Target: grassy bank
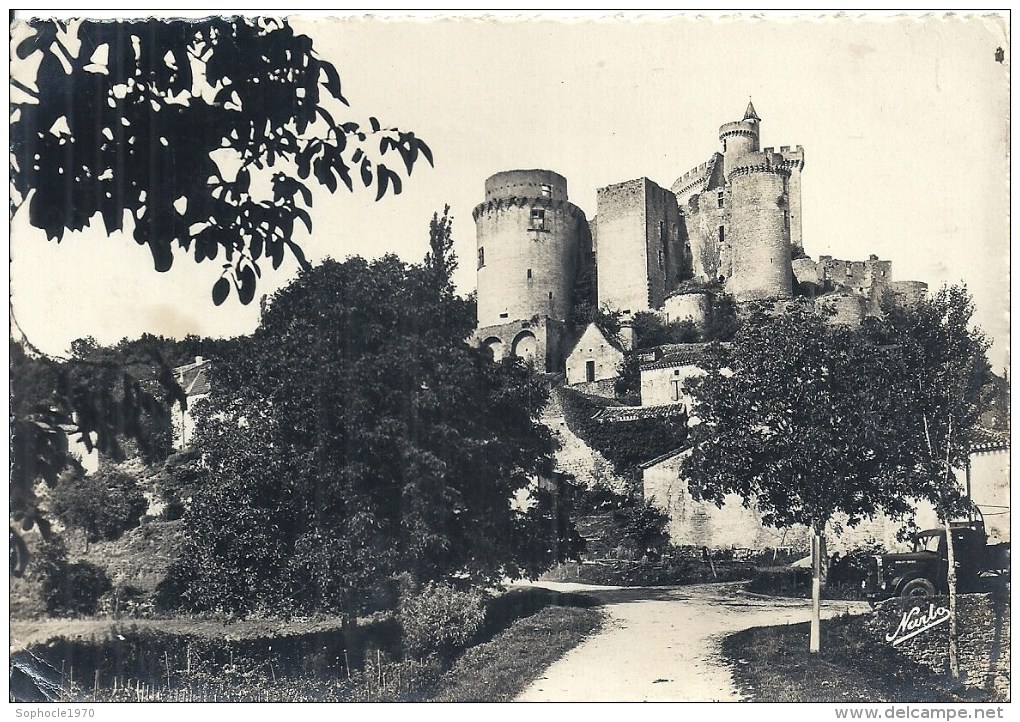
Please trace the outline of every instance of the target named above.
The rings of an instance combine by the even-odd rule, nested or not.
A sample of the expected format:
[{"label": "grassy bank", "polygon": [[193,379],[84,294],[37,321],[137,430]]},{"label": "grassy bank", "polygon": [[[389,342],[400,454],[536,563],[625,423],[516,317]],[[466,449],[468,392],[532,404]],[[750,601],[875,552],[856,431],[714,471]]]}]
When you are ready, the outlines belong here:
[{"label": "grassy bank", "polygon": [[[948,679],[901,657],[888,645],[878,645],[864,629],[862,617],[841,617],[822,622],[821,652],[817,655],[808,655],[809,627],[807,623],[785,626],[752,628],[729,636],[722,643],[723,654],[732,665],[735,680],[741,692],[755,702],[955,702],[963,699]],[[968,696],[967,701],[979,701]]]},{"label": "grassy bank", "polygon": [[543,672],[550,665],[600,627],[603,616],[598,609],[552,606],[520,621],[488,642],[468,649],[457,661],[441,681],[437,691],[429,701],[454,702],[498,702],[512,700]]},{"label": "grassy bank", "polygon": [[338,620],[247,620],[231,623],[198,619],[146,620],[118,624],[105,620],[67,620],[73,625],[57,636],[46,635],[43,628],[32,630],[36,641],[12,655],[11,698],[21,701],[418,701],[434,699],[452,701],[511,699],[548,666],[599,626],[602,616],[591,597],[531,588],[510,591],[487,600],[484,624],[466,648],[452,658],[402,658],[400,624],[396,618],[384,615],[362,621],[345,635]]}]

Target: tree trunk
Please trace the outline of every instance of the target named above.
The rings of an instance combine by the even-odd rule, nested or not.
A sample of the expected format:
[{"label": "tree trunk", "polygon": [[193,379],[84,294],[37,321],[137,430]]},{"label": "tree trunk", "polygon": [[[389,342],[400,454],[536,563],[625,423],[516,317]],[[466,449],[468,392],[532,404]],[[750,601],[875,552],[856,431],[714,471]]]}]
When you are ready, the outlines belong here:
[{"label": "tree trunk", "polygon": [[960,679],[960,674],[958,648],[957,588],[957,579],[955,559],[955,549],[950,520],[950,515],[946,514],[944,523],[946,536],[947,562],[947,580],[949,603],[949,642],[948,651],[950,671],[953,679]]},{"label": "tree trunk", "polygon": [[823,533],[813,526],[811,540],[812,570],[812,611],[810,625],[810,637],[809,652],[814,655],[820,652],[820,598],[821,594],[823,554]]}]

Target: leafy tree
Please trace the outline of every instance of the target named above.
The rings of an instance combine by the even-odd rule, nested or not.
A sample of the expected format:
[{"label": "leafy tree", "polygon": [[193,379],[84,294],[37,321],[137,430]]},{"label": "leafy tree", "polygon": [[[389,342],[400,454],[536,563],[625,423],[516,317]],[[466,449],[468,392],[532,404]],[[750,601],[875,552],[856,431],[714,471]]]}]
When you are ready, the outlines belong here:
[{"label": "leafy tree", "polygon": [[258,329],[235,359],[214,369],[212,393],[199,414],[194,444],[203,451],[207,472],[184,518],[194,543],[171,572],[169,583],[186,606],[251,611],[286,606],[356,612],[373,589],[395,573],[408,572],[420,583],[457,577],[492,582],[503,576],[533,576],[572,552],[578,542],[562,508],[553,504],[555,490],[531,481],[550,472],[551,435],[536,418],[549,392],[524,363],[512,358],[498,364],[465,341],[475,326],[473,305],[452,293],[449,219],[433,219],[430,252],[425,265],[409,265],[390,255],[370,263],[357,257],[340,263],[331,260],[305,272],[275,296]]},{"label": "leafy tree", "polygon": [[[736,334],[731,352],[717,347],[708,374],[690,384],[695,403],[692,414],[702,422],[692,427],[693,451],[681,466],[693,496],[722,505],[727,494],[736,494],[761,512],[764,524],[782,529],[801,524],[813,530],[815,550],[820,550],[826,525],[839,513],[845,514],[850,527],[881,512],[900,519],[912,513],[916,489],[905,469],[903,414],[904,399],[898,393],[899,364],[896,350],[872,344],[865,333],[833,323],[795,303],[776,315],[757,308]],[[819,650],[820,553],[816,551],[813,578],[813,615],[811,629],[811,652]]]},{"label": "leafy tree", "polygon": [[640,375],[641,357],[639,353],[627,352],[617,368],[618,375],[614,383],[614,391],[617,398],[625,403],[640,405]]},{"label": "leafy tree", "polygon": [[132,475],[114,467],[109,467],[91,475],[75,475],[61,480],[51,492],[50,506],[55,516],[67,527],[79,529],[84,533],[86,551],[89,544],[97,541],[117,539],[127,530],[137,527],[148,506],[147,500]]},{"label": "leafy tree", "polygon": [[[253,300],[263,258],[278,269],[288,251],[306,269],[308,264],[293,234],[299,222],[311,231],[309,178],[334,193],[340,185],[374,187],[377,199],[402,190],[401,173],[409,174],[421,155],[431,164],[431,150],[412,133],[384,127],[372,117],[367,128],[338,116],[346,104],[336,67],[315,55],[310,37],[295,33],[284,19],[214,17],[196,21],[123,21],[113,22],[32,20],[15,28],[12,121],[13,186],[21,201],[29,201],[29,222],[59,241],[65,232],[86,229],[99,214],[108,234],[124,229],[129,212],[136,242],[149,246],[157,272],[171,269],[175,245],[193,254],[196,262],[224,260],[224,273],[211,290],[215,303],[222,303],[234,287],[242,304]],[[34,79],[27,77],[34,62],[39,64]]]},{"label": "leafy tree", "polygon": [[725,293],[715,293],[712,306],[712,310],[702,332],[703,340],[724,342],[729,341],[735,336],[740,324],[736,302],[732,295]]},{"label": "leafy tree", "polygon": [[[278,269],[288,251],[304,269],[309,266],[292,234],[299,222],[311,231],[309,177],[332,192],[342,185],[375,187],[377,201],[389,191],[400,193],[402,182],[393,160],[409,175],[421,155],[431,164],[431,150],[411,133],[383,127],[372,117],[367,127],[337,118],[345,103],[337,70],[314,54],[309,37],[295,34],[286,21],[260,18],[211,18],[199,21],[67,22],[36,20],[14,26],[11,89],[12,213],[27,202],[30,222],[59,242],[65,233],[90,227],[98,214],[108,233],[133,227],[135,241],[150,248],[157,272],[171,268],[175,244],[202,262],[224,260],[224,272],[212,288],[213,302],[222,303],[234,287],[242,304],[252,301],[264,258]],[[159,364],[154,377],[159,390],[119,366],[120,360],[86,360],[102,350],[93,342],[76,345],[74,363],[44,357],[26,341],[29,352],[12,350],[12,385],[18,398],[11,419],[11,572],[21,574],[27,564],[28,550],[15,526],[50,533],[33,492],[37,481],[55,485],[58,474],[74,464],[66,434],[76,433],[89,451],[95,447],[115,460],[124,457],[123,440],[136,439],[143,454],[169,404],[186,402],[168,363]],[[34,382],[23,386],[25,373],[47,378],[46,389]]]},{"label": "leafy tree", "polygon": [[[165,423],[167,405],[184,397],[168,369],[158,389],[151,389],[116,363],[101,359],[60,361],[27,351],[23,344],[10,340],[11,372],[10,565],[12,574],[21,575],[28,562],[28,550],[19,532],[37,528],[47,538],[51,528],[36,495],[36,484],[43,483],[53,489],[63,473],[82,473],[81,465],[72,452],[70,441],[79,441],[88,453],[96,448],[111,461],[122,460],[125,455],[124,440],[129,439],[146,455],[153,447],[151,434]],[[75,345],[78,352],[93,350],[93,345],[85,341]]]},{"label": "leafy tree", "polygon": [[655,313],[647,312],[638,312],[633,315],[632,322],[635,338],[635,349],[642,349],[652,348],[666,344],[681,343],[694,343],[700,341],[700,334],[696,325],[689,319],[674,321],[668,323]]},{"label": "leafy tree", "polygon": [[58,535],[40,544],[38,565],[33,567],[33,575],[40,580],[42,596],[48,612],[52,614],[79,614],[88,615],[96,612],[101,597],[114,587],[103,568],[86,561],[70,562],[65,544]]},{"label": "leafy tree", "polygon": [[953,676],[958,676],[955,551],[949,522],[965,509],[967,504],[955,479],[952,468],[963,468],[967,463],[974,429],[980,424],[983,395],[992,375],[986,355],[989,342],[979,329],[972,328],[973,302],[965,286],[947,286],[913,308],[887,308],[886,322],[873,329],[878,342],[895,345],[899,362],[896,391],[900,403],[897,421],[901,473],[913,487],[913,494],[933,504],[945,525],[948,555],[948,578],[950,597],[950,664]]}]

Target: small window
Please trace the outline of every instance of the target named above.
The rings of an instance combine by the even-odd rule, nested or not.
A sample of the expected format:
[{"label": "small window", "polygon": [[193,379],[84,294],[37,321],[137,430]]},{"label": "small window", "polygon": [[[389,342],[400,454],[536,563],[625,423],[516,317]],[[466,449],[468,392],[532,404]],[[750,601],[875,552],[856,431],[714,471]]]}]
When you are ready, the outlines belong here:
[{"label": "small window", "polygon": [[551,185],[547,184],[541,184],[541,195],[544,197],[551,197],[552,190]]},{"label": "small window", "polygon": [[659,237],[661,242],[664,243],[667,241],[666,229],[666,225],[665,221],[659,221]]},{"label": "small window", "polygon": [[595,380],[595,361],[586,361],[586,379],[589,383]]},{"label": "small window", "polygon": [[717,205],[719,209],[724,208],[724,191],[721,190],[717,192]]},{"label": "small window", "polygon": [[784,211],[784,225],[786,229],[790,229],[790,215],[789,211]]},{"label": "small window", "polygon": [[484,255],[484,247],[479,247],[477,251],[477,266],[480,270],[485,264]]},{"label": "small window", "polygon": [[550,301],[551,300],[553,299],[553,293],[551,290],[548,295]]},{"label": "small window", "polygon": [[533,276],[531,267],[528,269],[527,270],[527,279],[531,280]]},{"label": "small window", "polygon": [[531,210],[531,229],[545,229],[545,209],[535,208]]},{"label": "small window", "polygon": [[718,228],[718,233],[719,243],[721,244],[725,242],[725,233],[724,226],[720,225]]},{"label": "small window", "polygon": [[508,313],[502,313],[498,316],[502,319],[504,319],[508,318]]},{"label": "small window", "polygon": [[678,376],[680,375],[680,371],[679,369],[675,369],[674,372],[674,376]]},{"label": "small window", "polygon": [[722,144],[723,152],[725,153],[727,149],[727,143],[726,139],[724,139],[722,140]]},{"label": "small window", "polygon": [[658,265],[661,270],[664,266],[664,252],[661,247],[658,251]]}]

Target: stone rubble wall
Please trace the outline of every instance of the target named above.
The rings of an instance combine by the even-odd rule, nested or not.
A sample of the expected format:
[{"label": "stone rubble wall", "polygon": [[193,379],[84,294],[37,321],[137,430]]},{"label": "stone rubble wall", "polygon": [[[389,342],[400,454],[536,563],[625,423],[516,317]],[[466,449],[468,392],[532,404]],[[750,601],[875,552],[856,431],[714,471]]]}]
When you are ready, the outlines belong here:
[{"label": "stone rubble wall", "polygon": [[[959,662],[965,684],[971,687],[995,691],[1008,699],[1010,674],[1010,612],[1009,601],[1006,594],[960,594],[958,600]],[[949,668],[948,650],[949,622],[943,622],[924,631],[896,646],[896,651],[904,657],[937,673],[947,673]],[[929,610],[929,605],[948,609],[949,603],[947,596],[923,599],[892,599],[879,603],[865,625],[879,643],[890,644],[887,638],[899,625],[903,614],[916,607],[923,613]]]}]

